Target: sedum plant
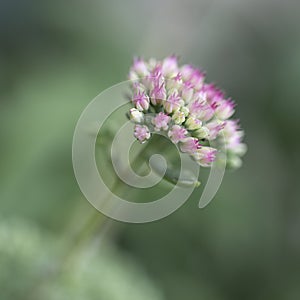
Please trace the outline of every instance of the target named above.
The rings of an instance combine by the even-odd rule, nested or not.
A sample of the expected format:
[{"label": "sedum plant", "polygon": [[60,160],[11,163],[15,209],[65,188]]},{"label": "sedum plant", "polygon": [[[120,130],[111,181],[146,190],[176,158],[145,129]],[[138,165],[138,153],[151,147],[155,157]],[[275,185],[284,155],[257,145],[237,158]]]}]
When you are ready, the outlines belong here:
[{"label": "sedum plant", "polygon": [[[176,56],[170,56],[160,61],[155,59],[144,60],[139,58],[135,58],[129,73],[132,91],[131,101],[133,106],[129,112],[129,117],[135,124],[134,135],[139,142],[144,143],[150,140],[153,132],[159,132],[168,136],[173,143],[178,145],[181,152],[187,153],[199,166],[208,167],[216,160],[218,150],[226,153],[228,167],[236,168],[241,166],[241,157],[246,151],[246,146],[242,141],[244,133],[240,128],[237,120],[232,118],[235,111],[235,104],[231,99],[226,97],[224,92],[214,84],[205,82],[205,73],[190,65],[179,66]],[[216,146],[211,146],[212,142]]]}]

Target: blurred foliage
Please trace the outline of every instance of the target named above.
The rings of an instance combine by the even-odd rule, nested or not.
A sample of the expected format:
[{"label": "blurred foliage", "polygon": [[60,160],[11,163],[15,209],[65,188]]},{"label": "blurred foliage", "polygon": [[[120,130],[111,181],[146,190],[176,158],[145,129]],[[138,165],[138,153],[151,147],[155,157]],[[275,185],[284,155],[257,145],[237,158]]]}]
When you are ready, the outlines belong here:
[{"label": "blurred foliage", "polygon": [[[71,265],[61,260],[57,245],[57,239],[48,233],[38,229],[34,225],[17,219],[11,220],[3,219],[0,225],[0,263],[1,267],[0,280],[0,299],[56,299],[108,299],[115,300],[124,299],[124,294],[129,299],[148,299],[154,300],[162,298],[142,270],[128,256],[120,254],[116,249],[102,240],[100,243],[94,244],[87,249],[82,250]],[[59,244],[63,248],[68,245]]]},{"label": "blurred foliage", "polygon": [[[300,272],[300,211],[298,179],[300,141],[296,138],[300,128],[299,118],[300,72],[299,2],[295,1],[258,0],[202,1],[105,1],[27,1],[5,0],[0,2],[0,166],[0,208],[1,214],[0,291],[1,299],[23,299],[21,292],[35,285],[35,280],[52,269],[60,249],[56,248],[57,241],[69,239],[68,228],[80,228],[93,209],[81,194],[73,174],[71,156],[72,138],[75,125],[84,107],[102,90],[125,79],[134,54],[161,58],[171,53],[180,54],[182,63],[193,63],[207,70],[209,80],[219,83],[237,103],[237,115],[246,133],[246,141],[249,147],[242,169],[234,173],[228,172],[216,197],[210,205],[201,211],[197,206],[204,183],[183,207],[164,220],[144,225],[120,224],[111,220],[114,229],[105,233],[113,244],[112,249],[95,251],[95,259],[91,264],[86,253],[82,253],[66,273],[40,291],[45,299],[95,299],[99,293],[111,293],[111,299],[135,299],[127,294],[135,286],[138,299],[160,299],[144,276],[145,271],[158,284],[166,299],[231,299],[275,299],[298,300],[300,296],[299,284]],[[33,221],[34,225],[12,224],[7,216],[14,216]],[[135,191],[130,198],[145,196]],[[154,198],[158,192],[153,190],[147,197]],[[129,252],[131,259],[124,258],[123,252]],[[114,176],[108,172],[107,179]]]}]

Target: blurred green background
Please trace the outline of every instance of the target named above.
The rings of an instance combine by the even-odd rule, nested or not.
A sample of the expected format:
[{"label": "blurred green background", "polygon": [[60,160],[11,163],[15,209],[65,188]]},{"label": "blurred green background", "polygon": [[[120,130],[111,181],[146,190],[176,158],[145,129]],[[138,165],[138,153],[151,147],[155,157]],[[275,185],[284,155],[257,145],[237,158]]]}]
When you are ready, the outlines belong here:
[{"label": "blurred green background", "polygon": [[[143,1],[78,1],[1,0],[0,5],[0,137],[1,141],[0,172],[0,299],[102,299],[106,300],[123,299],[203,299],[208,300],[231,299],[300,299],[300,208],[298,186],[299,155],[300,65],[300,1],[259,0]],[[244,159],[244,166],[236,172],[228,172],[216,197],[204,210],[197,209],[198,193],[172,215],[160,221],[143,225],[123,224],[97,216],[103,222],[92,238],[76,240],[76,236],[94,210],[81,194],[73,174],[71,150],[74,127],[83,109],[101,91],[125,79],[134,55],[162,58],[173,53],[179,54],[182,63],[190,63],[200,66],[208,72],[208,80],[218,83],[238,104],[236,117],[241,120],[249,150]]]}]

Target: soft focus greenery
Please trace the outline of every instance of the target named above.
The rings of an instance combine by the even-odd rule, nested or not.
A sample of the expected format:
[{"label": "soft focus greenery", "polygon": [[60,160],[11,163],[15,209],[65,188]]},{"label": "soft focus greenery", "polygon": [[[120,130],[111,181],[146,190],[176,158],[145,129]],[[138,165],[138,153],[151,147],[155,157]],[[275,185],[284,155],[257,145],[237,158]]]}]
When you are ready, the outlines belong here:
[{"label": "soft focus greenery", "polygon": [[[295,1],[258,0],[144,1],[71,1],[3,0],[0,4],[0,136],[1,142],[0,155],[0,299],[33,299],[33,294],[40,299],[179,299],[231,300],[250,299],[296,300],[300,298],[300,239],[300,208],[298,186],[299,150],[300,70],[299,3]],[[74,127],[84,107],[101,91],[127,78],[127,73],[134,55],[152,56],[160,58],[173,53],[179,54],[182,63],[191,63],[206,69],[208,79],[217,83],[238,103],[236,115],[245,130],[249,150],[244,159],[244,166],[236,172],[227,172],[217,196],[205,209],[197,209],[203,185],[196,191],[185,205],[166,219],[143,225],[123,224],[97,216],[106,226],[99,225],[80,242],[78,249],[70,246],[95,210],[82,196],[73,174],[71,152]],[[126,191],[132,200],[145,197],[142,193]],[[161,192],[154,189],[146,195],[154,198]],[[61,268],[60,256],[67,260],[67,267]]]},{"label": "soft focus greenery", "polygon": [[[121,255],[104,241],[93,244],[76,256],[71,265],[66,263],[67,257],[63,259],[59,256],[60,251],[53,246],[57,243],[57,238],[39,230],[32,225],[20,220],[6,220],[0,224],[1,286],[0,295],[1,299],[92,299],[109,299],[116,300],[123,299],[126,294],[131,299],[147,299],[151,300],[162,299],[160,295],[149,282],[147,277],[133,261],[124,255]],[[66,247],[66,244],[59,247]]]}]

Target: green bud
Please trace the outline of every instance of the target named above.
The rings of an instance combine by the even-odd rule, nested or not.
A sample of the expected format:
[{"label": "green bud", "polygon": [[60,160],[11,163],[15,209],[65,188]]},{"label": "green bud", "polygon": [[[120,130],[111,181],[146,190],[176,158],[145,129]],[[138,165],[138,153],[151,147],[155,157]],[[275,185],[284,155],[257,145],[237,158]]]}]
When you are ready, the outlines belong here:
[{"label": "green bud", "polygon": [[175,123],[175,124],[179,125],[183,123],[185,121],[185,117],[184,112],[180,111],[177,111],[173,114],[172,119]]},{"label": "green bud", "polygon": [[196,130],[201,128],[202,124],[202,122],[200,120],[193,117],[190,117],[186,120],[185,125],[188,130]]},{"label": "green bud", "polygon": [[189,114],[189,110],[186,106],[182,106],[180,109],[181,112],[183,112],[185,117],[187,117]]},{"label": "green bud", "polygon": [[198,138],[199,139],[204,139],[208,137],[209,133],[209,129],[207,127],[203,126],[202,127],[198,129],[194,132],[194,136]]}]

